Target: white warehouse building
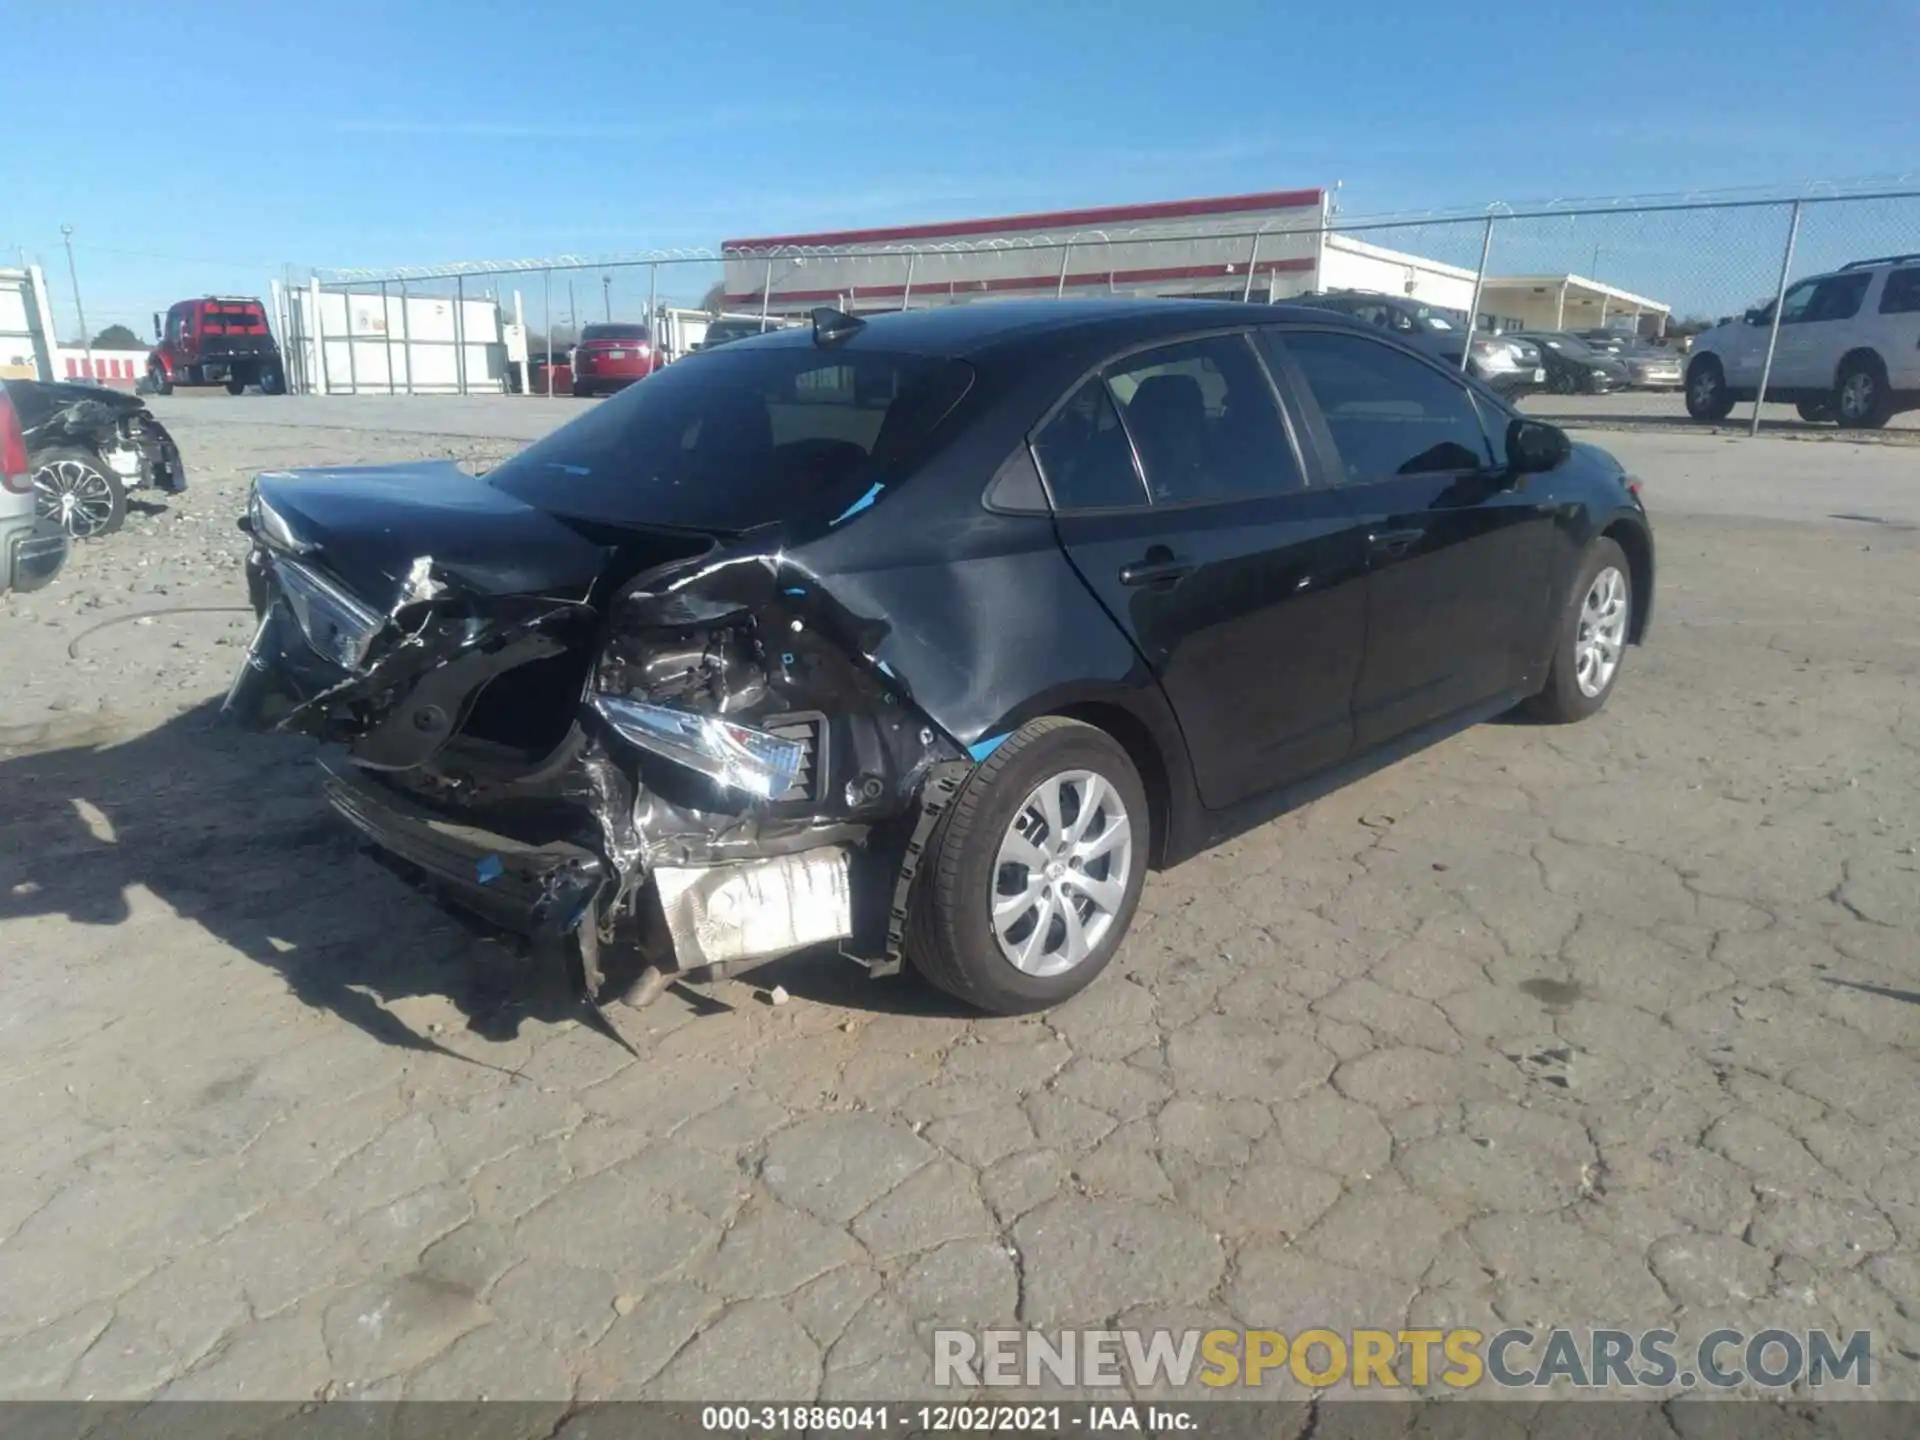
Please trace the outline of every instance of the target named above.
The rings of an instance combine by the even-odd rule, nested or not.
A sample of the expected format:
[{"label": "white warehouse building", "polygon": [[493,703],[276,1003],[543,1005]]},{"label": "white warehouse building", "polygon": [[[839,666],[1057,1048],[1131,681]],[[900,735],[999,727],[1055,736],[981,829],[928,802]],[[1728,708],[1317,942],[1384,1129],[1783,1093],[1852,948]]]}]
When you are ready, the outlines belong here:
[{"label": "white warehouse building", "polygon": [[[827,304],[856,314],[987,300],[1064,296],[1194,297],[1276,302],[1312,290],[1353,289],[1404,296],[1464,314],[1473,306],[1474,270],[1329,231],[1329,191],[1308,189],[874,228],[739,238],[722,242],[726,310],[793,317]],[[1607,322],[1590,282],[1573,277],[1525,277],[1510,283],[1489,275],[1479,307],[1482,325],[1523,323],[1539,329],[1546,320],[1535,294],[1571,301],[1561,310],[1569,327]],[[1665,316],[1665,305],[1617,291],[1612,316]]]}]

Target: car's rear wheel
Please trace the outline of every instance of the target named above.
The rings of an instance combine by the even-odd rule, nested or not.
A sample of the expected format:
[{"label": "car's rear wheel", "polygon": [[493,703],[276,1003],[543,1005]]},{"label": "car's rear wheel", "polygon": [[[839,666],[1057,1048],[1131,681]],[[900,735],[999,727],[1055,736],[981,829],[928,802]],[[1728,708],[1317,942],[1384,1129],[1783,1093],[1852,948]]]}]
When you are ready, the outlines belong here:
[{"label": "car's rear wheel", "polygon": [[152,393],[162,396],[167,396],[173,394],[173,384],[164,368],[158,365],[151,365],[148,370]]},{"label": "car's rear wheel", "polygon": [[1838,376],[1833,407],[1840,425],[1846,428],[1882,428],[1893,415],[1892,395],[1884,368],[1876,356],[1867,355],[1848,358],[1842,365]]},{"label": "car's rear wheel", "polygon": [[1592,545],[1577,573],[1558,624],[1553,657],[1545,687],[1526,704],[1530,714],[1551,723],[1570,723],[1585,719],[1604,706],[1618,678],[1629,635],[1633,609],[1632,570],[1619,544],[1603,537]]},{"label": "car's rear wheel", "polygon": [[238,377],[231,377],[225,383],[225,388],[230,395],[238,396],[243,393],[246,387],[246,381]]},{"label": "car's rear wheel", "polygon": [[1715,422],[1723,420],[1731,413],[1734,403],[1720,363],[1715,357],[1707,356],[1695,361],[1688,373],[1685,394],[1685,402],[1689,415],[1696,420]]},{"label": "car's rear wheel", "polygon": [[1826,400],[1817,401],[1801,401],[1796,403],[1796,412],[1803,421],[1817,423],[1833,421],[1837,416],[1833,402]]},{"label": "car's rear wheel", "polygon": [[32,477],[38,513],[57,522],[74,539],[90,539],[113,534],[123,526],[126,514],[126,496],[123,483],[86,450],[64,447],[47,450],[35,456]]},{"label": "car's rear wheel", "polygon": [[1007,1015],[1057,1004],[1087,986],[1108,964],[1126,936],[1144,882],[1149,832],[1147,800],[1141,779],[1123,747],[1098,727],[1061,717],[1045,717],[1012,734],[969,778],[938,828],[914,895],[907,949],[916,966],[932,983],[984,1009]]}]

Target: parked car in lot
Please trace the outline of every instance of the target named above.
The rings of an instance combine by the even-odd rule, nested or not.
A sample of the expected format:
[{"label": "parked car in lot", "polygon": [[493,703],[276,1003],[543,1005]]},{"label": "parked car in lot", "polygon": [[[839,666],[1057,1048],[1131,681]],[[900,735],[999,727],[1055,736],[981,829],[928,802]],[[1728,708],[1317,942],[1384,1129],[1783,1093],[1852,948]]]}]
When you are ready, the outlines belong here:
[{"label": "parked car in lot", "polygon": [[75,539],[100,538],[118,531],[126,520],[127,491],[148,486],[176,495],[186,489],[184,466],[171,435],[138,397],[102,387],[80,384],[9,381],[12,408],[22,430],[39,511]]},{"label": "parked car in lot", "polygon": [[16,388],[27,382],[0,380],[0,592],[37,590],[50,583],[63,569],[69,554],[69,537],[57,523],[42,516],[37,505],[24,429],[14,403]]},{"label": "parked car in lot", "polygon": [[1408,298],[1372,292],[1344,290],[1308,293],[1288,302],[1333,311],[1381,328],[1459,368],[1464,348],[1468,356],[1467,372],[1504,396],[1512,397],[1543,387],[1547,378],[1541,363],[1524,364],[1519,351],[1506,337],[1468,334],[1465,315]]},{"label": "parked car in lot", "polygon": [[1149,867],[1169,865],[1410,749],[1521,703],[1546,721],[1579,721],[1603,707],[1651,612],[1655,552],[1637,486],[1608,455],[1514,409],[1422,348],[1319,309],[1155,300],[967,306],[857,319],[822,310],[813,325],[732,343],[598,406],[478,479],[447,463],[261,474],[250,493],[248,583],[261,623],[226,704],[236,722],[336,741],[347,759],[325,784],[333,806],[394,865],[549,953],[571,934],[592,995],[604,945],[657,918],[637,994],[676,968],[708,974],[823,941],[885,975],[909,959],[937,984],[993,1012],[1045,1007],[1092,981],[1122,943]]},{"label": "parked car in lot", "polygon": [[571,388],[574,396],[608,395],[653,374],[660,364],[649,328],[645,324],[616,322],[585,325],[571,353]]},{"label": "parked car in lot", "polygon": [[[1920,409],[1920,253],[1854,262],[1835,272],[1799,280],[1784,292],[1767,399],[1794,403],[1806,420],[1836,420],[1845,427],[1877,428],[1902,411]],[[1690,416],[1705,421],[1724,420],[1735,404],[1756,398],[1773,324],[1773,306],[1769,303],[1697,336],[1686,370],[1686,404]]]},{"label": "parked car in lot", "polygon": [[715,320],[707,326],[702,339],[696,349],[710,349],[737,340],[764,333],[771,327],[761,322],[734,318],[723,318]]},{"label": "parked car in lot", "polygon": [[1522,332],[1520,337],[1532,342],[1539,348],[1546,375],[1544,389],[1554,394],[1603,394],[1626,387],[1629,382],[1629,371],[1621,362],[1590,347],[1582,337],[1566,332]]},{"label": "parked car in lot", "polygon": [[272,395],[285,392],[284,364],[261,302],[257,298],[206,296],[173,304],[163,320],[157,312],[153,317],[155,344],[148,358],[147,387],[151,393],[170,395],[175,386],[224,385],[230,394],[239,395],[251,384]]},{"label": "parked car in lot", "polygon": [[1614,358],[1627,369],[1630,385],[1635,389],[1680,390],[1684,382],[1683,358],[1678,351],[1637,339],[1625,346]]}]

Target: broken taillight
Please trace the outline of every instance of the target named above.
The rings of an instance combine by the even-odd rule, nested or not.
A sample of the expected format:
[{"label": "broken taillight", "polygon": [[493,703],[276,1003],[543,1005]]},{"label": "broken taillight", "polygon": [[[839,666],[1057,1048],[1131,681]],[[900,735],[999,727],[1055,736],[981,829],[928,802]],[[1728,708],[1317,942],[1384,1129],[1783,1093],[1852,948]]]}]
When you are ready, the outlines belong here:
[{"label": "broken taillight", "polygon": [[30,465],[22,425],[4,386],[0,384],[0,486],[13,493],[25,493],[31,490]]}]

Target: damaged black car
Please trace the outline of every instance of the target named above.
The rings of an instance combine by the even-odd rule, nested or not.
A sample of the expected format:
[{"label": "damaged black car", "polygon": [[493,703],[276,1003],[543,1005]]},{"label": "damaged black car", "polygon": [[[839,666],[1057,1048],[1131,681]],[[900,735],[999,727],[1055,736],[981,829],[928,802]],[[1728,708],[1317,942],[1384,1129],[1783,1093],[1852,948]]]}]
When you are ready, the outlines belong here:
[{"label": "damaged black car", "polygon": [[183,493],[187,484],[179,450],[169,433],[139,397],[89,384],[10,381],[8,389],[25,435],[38,510],[76,539],[100,538],[120,531],[126,518],[129,490],[150,487],[171,494]]},{"label": "damaged black car", "polygon": [[644,955],[626,998],[643,1000],[677,975],[712,975],[819,944],[884,975],[911,963],[938,985],[993,1012],[1044,1008],[1090,983],[1123,942],[1148,868],[1170,865],[1415,747],[1523,702],[1547,720],[1579,720],[1602,707],[1651,610],[1654,549],[1637,485],[1617,464],[1418,352],[1326,312],[1203,302],[990,303],[858,320],[838,313],[696,355],[606,402],[479,478],[446,463],[261,474],[250,498],[248,579],[260,626],[225,707],[244,726],[304,732],[341,748],[324,790],[377,854],[463,908],[564,954],[601,999],[609,944]]}]

